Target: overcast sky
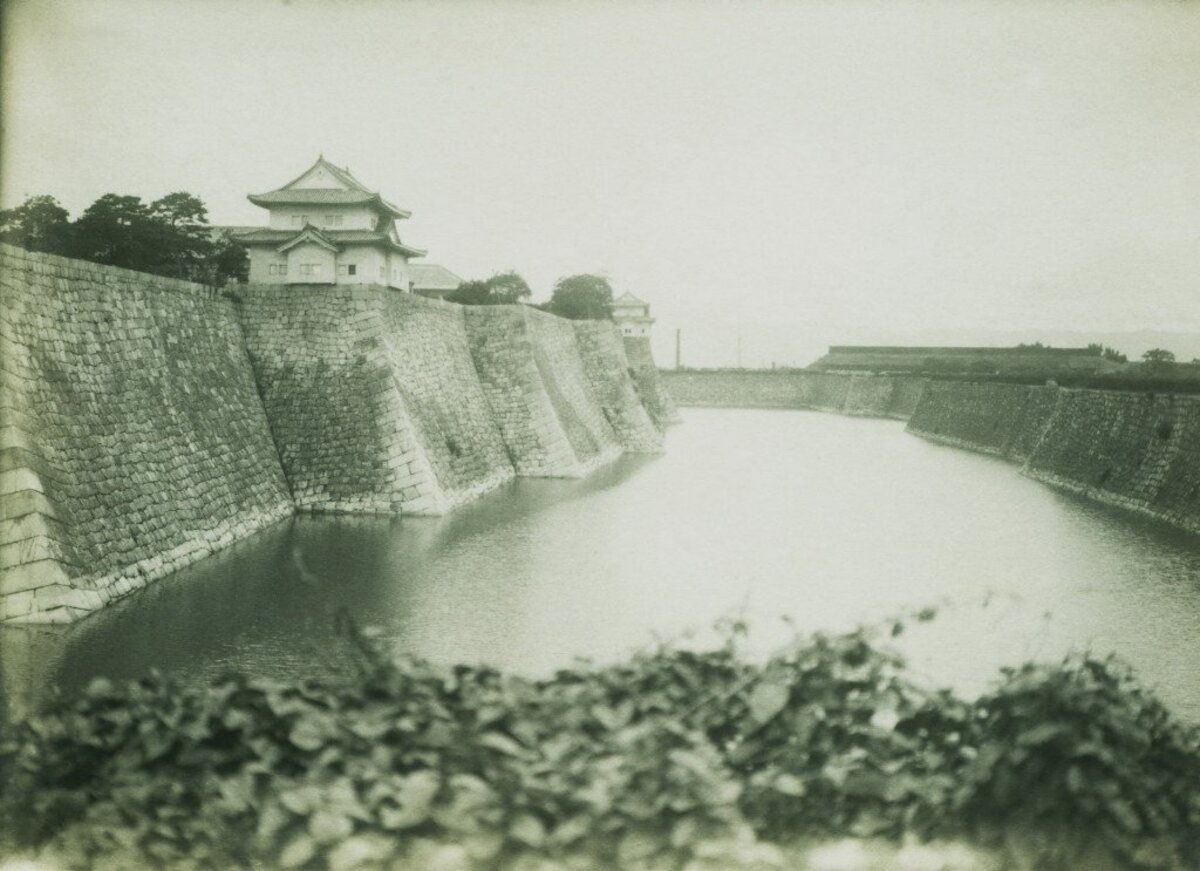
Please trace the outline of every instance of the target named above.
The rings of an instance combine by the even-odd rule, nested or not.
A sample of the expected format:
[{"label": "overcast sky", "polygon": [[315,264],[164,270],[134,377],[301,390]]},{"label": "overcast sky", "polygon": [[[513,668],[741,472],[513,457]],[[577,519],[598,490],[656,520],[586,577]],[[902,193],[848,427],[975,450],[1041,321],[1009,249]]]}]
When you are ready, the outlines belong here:
[{"label": "overcast sky", "polygon": [[467,279],[516,268],[544,299],[557,276],[597,270],[654,305],[661,358],[676,326],[685,330],[685,363],[732,363],[739,331],[746,363],[807,362],[820,343],[943,334],[971,339],[982,329],[1028,331],[1200,330],[1200,3],[1166,2],[618,2],[226,2],[222,0],[11,0],[6,4],[1,198],[8,207],[33,194],[52,193],[75,215],[106,191],[153,197],[183,189],[205,200],[213,223],[256,224],[266,218],[244,195],[276,188],[304,170],[320,152],[414,215],[400,227],[403,239]]}]

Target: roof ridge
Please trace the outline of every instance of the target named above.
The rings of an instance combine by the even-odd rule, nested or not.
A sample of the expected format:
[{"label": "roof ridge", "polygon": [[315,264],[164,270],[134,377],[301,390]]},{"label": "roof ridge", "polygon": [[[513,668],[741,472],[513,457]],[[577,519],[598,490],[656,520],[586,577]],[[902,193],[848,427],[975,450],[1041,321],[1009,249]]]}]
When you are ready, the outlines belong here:
[{"label": "roof ridge", "polygon": [[348,168],[340,168],[322,158],[320,162],[324,163],[334,174],[340,180],[349,185],[362,191],[374,194],[378,194],[378,192],[369,190],[366,186],[357,180],[350,172]]},{"label": "roof ridge", "polygon": [[290,188],[318,167],[323,167],[329,170],[338,180],[354,189],[371,194],[378,195],[378,191],[372,191],[350,174],[348,169],[339,168],[324,158],[322,152],[316,161],[303,172],[285,184],[269,193],[273,193],[286,190]]},{"label": "roof ridge", "polygon": [[335,250],[337,250],[334,240],[325,235],[320,228],[307,222],[296,234],[289,239],[285,240],[285,244],[279,247],[285,250],[292,247],[297,244],[306,236],[314,237],[326,246]]}]

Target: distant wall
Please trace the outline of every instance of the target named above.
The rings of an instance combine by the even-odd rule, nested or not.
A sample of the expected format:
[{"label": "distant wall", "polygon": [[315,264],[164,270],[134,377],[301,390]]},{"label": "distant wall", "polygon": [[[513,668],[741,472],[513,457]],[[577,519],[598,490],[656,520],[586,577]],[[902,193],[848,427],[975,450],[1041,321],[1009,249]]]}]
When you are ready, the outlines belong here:
[{"label": "distant wall", "polygon": [[417,425],[425,450],[449,507],[460,505],[514,477],[515,471],[487,401],[469,347],[463,306],[388,290],[377,292],[382,301],[382,344],[392,364],[395,381]]},{"label": "distant wall", "polygon": [[1200,533],[1200,397],[980,383],[933,383],[926,389],[907,430],[933,440],[1000,456],[1021,464],[1023,474],[1109,504],[1138,511]]},{"label": "distant wall", "polygon": [[1075,389],[1047,386],[796,370],[686,370],[661,372],[662,380],[680,405],[817,409],[840,413],[906,419],[908,432],[937,442],[999,456],[1018,464],[1025,475],[1105,503],[1125,507],[1200,533],[1200,396]]},{"label": "distant wall", "polygon": [[522,476],[577,477],[583,473],[586,459],[577,455],[556,409],[535,358],[536,352],[525,305],[463,307],[470,349],[483,391],[511,462],[517,474]]},{"label": "distant wall", "polygon": [[1036,375],[1041,372],[1043,378],[1062,372],[1091,372],[1114,367],[1115,363],[1104,360],[1099,346],[1089,348],[1009,347],[922,347],[900,346],[830,346],[828,353],[812,364],[810,368],[820,370],[870,372],[879,374],[942,375],[950,373],[997,373]]},{"label": "distant wall", "polygon": [[621,451],[616,433],[608,423],[590,391],[573,329],[568,322],[522,305],[464,307],[471,353],[494,420],[498,423],[506,450],[519,476],[579,477],[600,463],[614,459]]},{"label": "distant wall", "polygon": [[890,417],[904,420],[915,409],[925,382],[917,378],[834,373],[793,369],[769,370],[662,370],[660,377],[668,392],[680,406],[712,406],[813,409],[858,416]]},{"label": "distant wall", "polygon": [[618,434],[597,401],[585,371],[585,363],[575,331],[570,321],[543,312],[529,311],[526,316],[534,346],[535,362],[551,401],[575,452],[582,462],[596,464],[620,455],[622,448]]},{"label": "distant wall", "polygon": [[591,387],[593,396],[616,433],[621,447],[628,452],[661,452],[663,445],[662,433],[651,417],[641,400],[631,375],[631,368],[625,353],[625,346],[617,327],[607,320],[573,322],[585,374]]},{"label": "distant wall", "polygon": [[936,381],[928,383],[923,399],[910,417],[908,430],[929,439],[978,451],[1015,459],[1025,459],[1034,448],[1055,408],[1059,392],[1057,388],[1007,384],[952,381]]},{"label": "distant wall", "polygon": [[293,512],[292,503],[250,369],[233,302],[201,286],[0,246],[0,359],[3,393],[0,403],[0,618],[67,622]]},{"label": "distant wall", "polygon": [[632,377],[642,402],[651,417],[660,428],[680,421],[680,415],[673,399],[661,380],[658,369],[652,355],[650,340],[648,336],[623,336],[623,341]]}]

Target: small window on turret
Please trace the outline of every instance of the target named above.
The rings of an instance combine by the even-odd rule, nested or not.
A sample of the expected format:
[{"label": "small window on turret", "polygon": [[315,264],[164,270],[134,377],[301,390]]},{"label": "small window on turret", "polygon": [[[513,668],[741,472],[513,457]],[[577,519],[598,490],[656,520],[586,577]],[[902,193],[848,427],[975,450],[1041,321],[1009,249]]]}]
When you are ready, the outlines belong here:
[{"label": "small window on turret", "polygon": [[356,264],[350,264],[347,266],[348,274],[351,275],[356,275]]}]

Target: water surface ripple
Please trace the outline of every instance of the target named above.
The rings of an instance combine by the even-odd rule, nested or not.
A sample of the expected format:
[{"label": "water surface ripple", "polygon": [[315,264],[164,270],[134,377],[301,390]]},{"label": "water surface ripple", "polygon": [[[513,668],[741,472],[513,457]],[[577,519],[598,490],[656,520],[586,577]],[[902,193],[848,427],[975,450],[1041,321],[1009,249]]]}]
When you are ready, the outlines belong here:
[{"label": "water surface ripple", "polygon": [[51,683],[73,692],[95,675],[134,677],[153,667],[199,681],[232,667],[267,676],[304,676],[331,672],[347,664],[347,647],[334,630],[333,615],[342,608],[363,623],[380,625],[396,647],[442,662],[480,661],[536,675],[579,658],[612,659],[658,636],[671,638],[699,629],[701,643],[716,617],[742,611],[754,627],[751,642],[763,651],[786,642],[793,624],[802,629],[846,627],[912,607],[948,601],[937,620],[900,639],[921,678],[975,693],[1004,665],[1030,658],[1055,659],[1072,650],[1117,651],[1179,714],[1200,721],[1200,538],[1121,511],[1100,506],[1024,478],[1008,463],[909,437],[900,423],[795,411],[684,409],[685,424],[671,430],[663,457],[628,457],[582,481],[523,479],[443,519],[303,516],[265,531],[68,629],[6,628],[0,631],[0,673],[11,715],[33,705]]}]

